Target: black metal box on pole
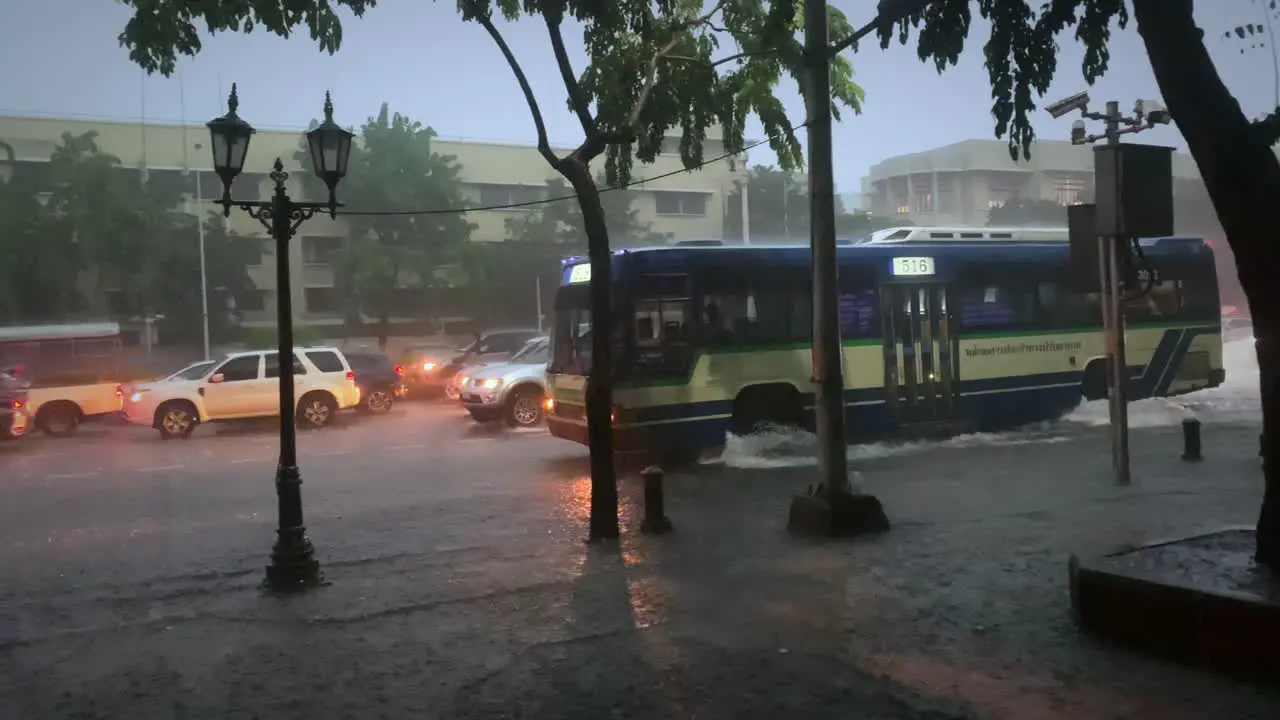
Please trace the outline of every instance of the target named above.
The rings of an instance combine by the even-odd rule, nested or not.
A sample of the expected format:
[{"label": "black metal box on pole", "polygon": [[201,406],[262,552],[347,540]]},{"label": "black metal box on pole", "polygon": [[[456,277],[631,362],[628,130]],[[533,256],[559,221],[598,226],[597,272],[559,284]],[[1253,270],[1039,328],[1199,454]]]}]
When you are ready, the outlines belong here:
[{"label": "black metal box on pole", "polygon": [[1136,144],[1110,144],[1094,146],[1096,197],[1096,233],[1103,236],[1129,238],[1167,237],[1174,234],[1172,165],[1173,147]]},{"label": "black metal box on pole", "polygon": [[1098,293],[1100,285],[1099,269],[1099,247],[1096,216],[1096,204],[1077,204],[1068,206],[1068,227],[1070,251],[1072,285],[1076,291],[1084,293]]}]

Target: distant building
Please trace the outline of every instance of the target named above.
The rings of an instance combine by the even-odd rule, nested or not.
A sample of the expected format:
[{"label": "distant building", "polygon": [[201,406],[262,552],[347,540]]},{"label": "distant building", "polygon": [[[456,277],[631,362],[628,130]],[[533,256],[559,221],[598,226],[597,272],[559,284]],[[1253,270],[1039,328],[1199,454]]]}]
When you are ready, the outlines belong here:
[{"label": "distant building", "polygon": [[[64,133],[96,132],[100,149],[119,158],[124,167],[147,166],[149,173],[182,173],[187,167],[199,172],[202,197],[189,202],[189,212],[214,210],[209,200],[221,193],[221,184],[211,170],[207,128],[196,125],[159,124],[75,118],[0,116],[0,139],[13,146],[19,163],[46,163]],[[635,206],[642,221],[650,223],[653,231],[679,237],[723,237],[726,196],[733,188],[733,172],[727,162],[713,162],[701,170],[681,173],[631,187],[638,193]],[[462,168],[463,191],[472,207],[514,204],[543,198],[546,180],[559,177],[531,145],[436,140],[439,152],[455,156]],[[293,306],[303,321],[318,323],[340,322],[343,304],[334,289],[333,259],[348,233],[344,221],[318,216],[302,226],[300,241],[293,246]],[[264,199],[269,191],[267,174],[277,155],[291,172],[298,170],[294,157],[301,139],[299,130],[259,129],[252,142],[243,177],[236,182],[237,198]],[[268,261],[249,268],[258,296],[245,299],[240,308],[248,325],[275,319],[275,267]],[[478,226],[471,236],[474,241],[502,241],[505,237],[505,220],[530,209],[475,211],[468,218]],[[636,165],[636,180],[682,170],[677,141],[672,139],[670,148],[651,165]],[[260,225],[245,213],[233,212],[228,220],[229,229],[240,234],[265,236]],[[704,145],[704,158],[715,158],[723,153],[722,144],[713,132]],[[290,194],[296,199],[307,199],[297,177],[290,180]]]},{"label": "distant building", "polygon": [[[863,209],[880,216],[903,216],[920,225],[946,225],[981,226],[986,224],[988,210],[1013,199],[1050,200],[1066,205],[1089,201],[1093,193],[1093,153],[1091,148],[1073,145],[1064,141],[1037,141],[1032,147],[1031,160],[1015,162],[1011,159],[1006,142],[999,140],[968,140],[915,154],[888,158],[872,166],[862,181]],[[1189,154],[1176,153],[1173,160],[1174,178],[1199,179],[1198,169]]]}]

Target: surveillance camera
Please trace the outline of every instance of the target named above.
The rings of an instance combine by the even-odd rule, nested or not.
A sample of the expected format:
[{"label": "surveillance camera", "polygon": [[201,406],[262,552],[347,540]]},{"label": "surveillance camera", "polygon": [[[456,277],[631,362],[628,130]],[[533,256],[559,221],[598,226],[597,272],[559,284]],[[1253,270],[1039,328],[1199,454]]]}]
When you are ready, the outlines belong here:
[{"label": "surveillance camera", "polygon": [[1171,123],[1171,115],[1167,110],[1161,109],[1156,110],[1150,110],[1146,116],[1148,123],[1152,125],[1161,124],[1166,125]]},{"label": "surveillance camera", "polygon": [[1045,109],[1053,118],[1057,119],[1062,117],[1073,111],[1086,109],[1090,99],[1087,92],[1081,92],[1045,106]]}]

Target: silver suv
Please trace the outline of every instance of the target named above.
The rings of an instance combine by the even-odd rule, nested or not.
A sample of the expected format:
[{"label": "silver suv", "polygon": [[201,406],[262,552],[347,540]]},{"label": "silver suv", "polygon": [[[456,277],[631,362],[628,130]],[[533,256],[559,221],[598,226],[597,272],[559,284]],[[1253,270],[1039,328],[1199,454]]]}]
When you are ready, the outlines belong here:
[{"label": "silver suv", "polygon": [[475,421],[484,423],[505,420],[511,427],[535,427],[542,424],[544,416],[546,365],[550,358],[550,340],[546,337],[538,337],[531,340],[506,362],[482,367],[469,377],[465,386],[460,389],[460,401]]}]

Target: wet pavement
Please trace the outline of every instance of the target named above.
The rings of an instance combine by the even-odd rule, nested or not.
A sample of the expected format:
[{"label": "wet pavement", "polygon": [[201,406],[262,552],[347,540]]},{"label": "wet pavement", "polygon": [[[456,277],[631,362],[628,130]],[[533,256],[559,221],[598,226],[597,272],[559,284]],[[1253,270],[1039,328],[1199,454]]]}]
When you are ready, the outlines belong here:
[{"label": "wet pavement", "polygon": [[881,497],[895,527],[883,538],[825,543],[791,539],[784,530],[789,496],[814,481],[811,468],[751,470],[715,465],[668,477],[668,511],[676,530],[661,538],[639,535],[639,481],[622,480],[623,540],[584,545],[588,491],[583,450],[537,433],[479,433],[453,408],[408,404],[396,414],[301,436],[300,443],[308,526],[331,586],[287,600],[257,594],[274,522],[273,434],[256,428],[201,433],[186,443],[161,443],[152,433],[105,430],[66,442],[37,441],[0,457],[0,718],[781,718],[1271,718],[1280,713],[1279,695],[1099,646],[1075,633],[1069,615],[1065,557],[1218,525],[1253,522],[1261,492],[1254,424],[1205,426],[1203,463],[1181,463],[1177,429],[1134,431],[1134,486],[1118,489],[1108,475],[1107,441],[1099,430],[1030,434],[969,446],[959,443],[860,462],[862,485]]}]

